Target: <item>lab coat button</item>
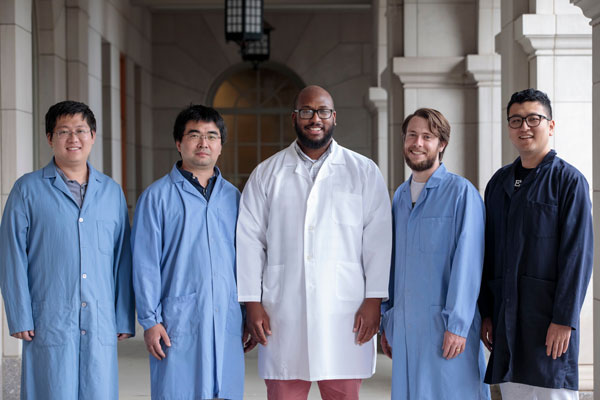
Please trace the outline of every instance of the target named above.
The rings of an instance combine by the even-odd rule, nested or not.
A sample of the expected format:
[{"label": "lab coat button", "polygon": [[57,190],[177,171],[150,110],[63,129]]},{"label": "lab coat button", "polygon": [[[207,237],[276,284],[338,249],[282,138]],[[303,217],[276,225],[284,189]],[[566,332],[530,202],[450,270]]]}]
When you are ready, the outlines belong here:
[{"label": "lab coat button", "polygon": [[84,309],[87,305],[87,303],[86,302],[82,302],[81,305]]},{"label": "lab coat button", "polygon": [[80,223],[83,222],[83,218],[80,217],[79,220]]},{"label": "lab coat button", "polygon": [[86,331],[85,330],[81,330],[81,335],[86,335]]},{"label": "lab coat button", "polygon": [[314,225],[313,227],[312,225],[308,227],[308,229],[309,231],[313,231],[314,229]]},{"label": "lab coat button", "polygon": [[83,279],[86,279],[87,278],[87,274],[85,273],[83,273],[82,276]]}]

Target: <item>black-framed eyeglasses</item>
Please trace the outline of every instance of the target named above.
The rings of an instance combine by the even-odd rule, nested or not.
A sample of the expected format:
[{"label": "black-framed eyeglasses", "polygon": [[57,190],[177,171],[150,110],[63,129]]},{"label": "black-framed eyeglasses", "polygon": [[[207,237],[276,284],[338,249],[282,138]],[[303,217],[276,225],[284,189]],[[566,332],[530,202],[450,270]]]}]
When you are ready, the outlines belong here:
[{"label": "black-framed eyeglasses", "polygon": [[315,111],[320,119],[327,119],[331,118],[332,115],[334,110],[332,109],[311,109],[305,108],[307,109],[297,109],[293,111],[298,114],[298,116],[302,119],[311,119],[314,115]]},{"label": "black-framed eyeglasses", "polygon": [[509,127],[513,129],[518,129],[522,127],[523,121],[526,121],[527,125],[531,128],[539,126],[543,118],[550,121],[550,118],[540,114],[533,113],[528,115],[524,117],[518,116],[519,115],[508,117],[507,119]]}]

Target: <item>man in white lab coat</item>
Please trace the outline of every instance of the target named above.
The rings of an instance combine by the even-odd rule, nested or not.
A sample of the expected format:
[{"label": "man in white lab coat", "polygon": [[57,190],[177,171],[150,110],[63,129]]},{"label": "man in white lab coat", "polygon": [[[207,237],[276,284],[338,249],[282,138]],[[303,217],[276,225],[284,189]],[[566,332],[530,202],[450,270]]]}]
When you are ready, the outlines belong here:
[{"label": "man in white lab coat", "polygon": [[259,373],[266,381],[269,400],[307,399],[312,381],[317,381],[323,399],[357,399],[362,379],[371,377],[375,370],[376,346],[373,337],[378,332],[381,300],[387,298],[391,250],[391,210],[388,192],[381,174],[374,162],[339,145],[332,139],[336,118],[333,101],[329,93],[319,86],[308,86],[298,94],[292,116],[298,139],[285,149],[258,165],[250,177],[242,194],[237,230],[237,256],[238,300],[246,304],[248,328],[253,338],[259,342]]}]

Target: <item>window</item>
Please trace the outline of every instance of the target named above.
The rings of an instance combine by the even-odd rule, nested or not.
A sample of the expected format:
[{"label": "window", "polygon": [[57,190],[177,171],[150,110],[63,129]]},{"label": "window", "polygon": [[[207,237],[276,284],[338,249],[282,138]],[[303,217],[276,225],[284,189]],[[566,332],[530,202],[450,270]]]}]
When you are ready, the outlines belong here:
[{"label": "window", "polygon": [[289,145],[296,137],[291,120],[294,98],[304,84],[292,73],[281,68],[270,68],[262,65],[257,69],[244,66],[232,70],[217,84],[213,93],[212,104],[223,116],[228,131],[227,140],[218,162],[219,167],[224,177],[242,190],[250,174],[257,164]]}]

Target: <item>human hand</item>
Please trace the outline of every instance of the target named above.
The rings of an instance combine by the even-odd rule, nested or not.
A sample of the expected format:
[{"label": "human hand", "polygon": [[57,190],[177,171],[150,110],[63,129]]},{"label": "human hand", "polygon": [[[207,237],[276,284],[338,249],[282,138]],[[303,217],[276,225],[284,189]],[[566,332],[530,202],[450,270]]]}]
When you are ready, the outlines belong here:
[{"label": "human hand", "polygon": [[443,347],[442,345],[443,352],[442,356],[448,360],[456,357],[465,351],[466,338],[452,333],[447,330],[444,334]]},{"label": "human hand", "polygon": [[249,331],[247,327],[244,327],[244,331],[242,337],[242,341],[244,353],[246,353],[252,350],[258,343],[256,340],[254,340]]},{"label": "human hand", "polygon": [[481,326],[481,339],[485,347],[491,352],[493,347],[492,325],[492,321],[490,317],[487,317],[483,319]]},{"label": "human hand", "polygon": [[383,353],[390,358],[392,358],[392,348],[391,346],[387,340],[385,333],[385,331],[382,331],[381,336],[381,345]]},{"label": "human hand", "polygon": [[253,340],[265,346],[267,345],[267,336],[272,334],[270,327],[270,319],[264,308],[260,302],[246,302],[246,326]]},{"label": "human hand", "polygon": [[133,336],[132,334],[126,333],[118,333],[117,336],[118,341],[122,341],[129,338]]},{"label": "human hand", "polygon": [[160,343],[161,339],[167,347],[170,347],[171,345],[170,339],[163,325],[160,323],[144,331],[144,339],[147,349],[152,356],[159,360],[166,358],[166,354],[164,352]]},{"label": "human hand", "polygon": [[353,332],[357,332],[356,341],[359,345],[361,345],[371,340],[371,338],[378,332],[381,317],[380,312],[381,302],[382,298],[365,298],[355,315]]},{"label": "human hand", "polygon": [[546,340],[545,344],[547,348],[546,351],[547,356],[552,356],[553,359],[560,357],[567,351],[570,339],[572,327],[566,326],[553,323],[550,323],[547,333]]},{"label": "human hand", "polygon": [[32,341],[35,335],[35,331],[33,330],[29,330],[25,331],[17,332],[11,335],[11,336],[21,340],[30,341]]}]

